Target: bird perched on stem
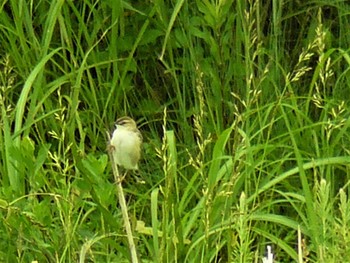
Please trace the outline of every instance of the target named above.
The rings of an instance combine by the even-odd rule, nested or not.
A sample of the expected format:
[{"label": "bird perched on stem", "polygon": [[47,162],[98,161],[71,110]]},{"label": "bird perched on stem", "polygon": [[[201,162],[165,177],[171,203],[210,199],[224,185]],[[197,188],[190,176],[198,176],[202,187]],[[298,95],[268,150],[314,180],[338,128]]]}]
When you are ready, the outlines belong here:
[{"label": "bird perched on stem", "polygon": [[116,123],[116,127],[113,133],[111,138],[110,143],[113,153],[114,161],[117,165],[129,170],[138,170],[138,162],[140,158],[141,152],[142,136],[137,126],[135,121],[129,117],[125,116],[117,119]]},{"label": "bird perched on stem", "polygon": [[123,117],[116,120],[116,127],[109,142],[108,151],[112,165],[113,173],[116,185],[117,193],[122,213],[126,234],[128,240],[131,259],[131,262],[138,263],[139,261],[132,231],[123,189],[122,182],[127,172],[125,172],[124,176],[121,176],[119,172],[118,166],[122,166],[126,169],[133,170],[137,170],[140,157],[142,138],[141,134],[136,125],[135,121],[129,117]]}]

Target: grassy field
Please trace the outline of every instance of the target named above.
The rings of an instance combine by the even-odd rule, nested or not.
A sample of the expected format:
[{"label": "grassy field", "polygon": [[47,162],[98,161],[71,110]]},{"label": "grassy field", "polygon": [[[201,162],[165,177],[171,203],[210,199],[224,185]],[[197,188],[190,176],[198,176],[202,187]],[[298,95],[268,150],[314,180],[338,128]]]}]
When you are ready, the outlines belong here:
[{"label": "grassy field", "polygon": [[129,173],[122,182],[138,256],[144,262],[263,262],[267,246],[271,245],[275,262],[350,262],[350,84],[350,3],[344,0],[289,1],[283,0],[172,0],[136,1],[126,0],[82,1],[3,0],[0,7],[0,262],[130,262],[130,253],[107,150],[108,138],[117,117],[128,115],[136,119],[144,139],[139,173]]}]

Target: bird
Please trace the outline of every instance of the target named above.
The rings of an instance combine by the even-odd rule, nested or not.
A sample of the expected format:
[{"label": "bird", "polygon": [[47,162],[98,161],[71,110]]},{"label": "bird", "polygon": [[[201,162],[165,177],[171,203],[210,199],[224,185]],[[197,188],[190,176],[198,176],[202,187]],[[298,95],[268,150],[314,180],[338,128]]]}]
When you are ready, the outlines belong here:
[{"label": "bird", "polygon": [[125,117],[118,118],[116,122],[115,129],[112,134],[110,145],[112,149],[113,153],[114,162],[125,169],[130,170],[138,170],[138,164],[141,154],[142,137],[141,133],[137,127],[136,122],[131,118],[127,116],[123,116]]}]

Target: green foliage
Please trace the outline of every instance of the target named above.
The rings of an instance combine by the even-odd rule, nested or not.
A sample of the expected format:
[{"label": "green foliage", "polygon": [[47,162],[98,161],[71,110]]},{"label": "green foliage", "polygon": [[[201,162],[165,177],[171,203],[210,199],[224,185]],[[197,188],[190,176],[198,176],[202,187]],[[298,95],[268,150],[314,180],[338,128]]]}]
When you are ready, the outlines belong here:
[{"label": "green foliage", "polygon": [[130,258],[110,164],[106,152],[109,135],[118,116],[129,115],[138,120],[144,139],[140,174],[129,173],[123,182],[139,257],[145,262],[261,262],[267,245],[272,245],[276,262],[350,262],[349,211],[350,116],[349,105],[349,4],[345,1],[255,1],[251,0],[201,1],[111,1],[25,1],[7,0],[0,5],[0,211],[0,262],[128,262]]}]

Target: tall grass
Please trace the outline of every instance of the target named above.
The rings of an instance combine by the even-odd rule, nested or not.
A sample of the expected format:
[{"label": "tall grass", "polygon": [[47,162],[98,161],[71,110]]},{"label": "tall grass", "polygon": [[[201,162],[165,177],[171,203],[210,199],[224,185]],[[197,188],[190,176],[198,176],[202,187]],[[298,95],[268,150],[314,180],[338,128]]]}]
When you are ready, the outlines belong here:
[{"label": "tall grass", "polygon": [[348,30],[350,5],[345,1],[256,1],[252,0],[200,1],[61,1],[19,1],[7,0],[0,5],[0,126],[0,214],[0,262],[128,262],[130,257],[107,152],[107,140],[117,116],[129,115],[137,120],[144,138],[141,174],[129,174],[123,183],[132,227],[139,257],[143,262],[262,262],[267,245],[271,246],[277,262],[349,262],[349,145],[349,41]]}]

